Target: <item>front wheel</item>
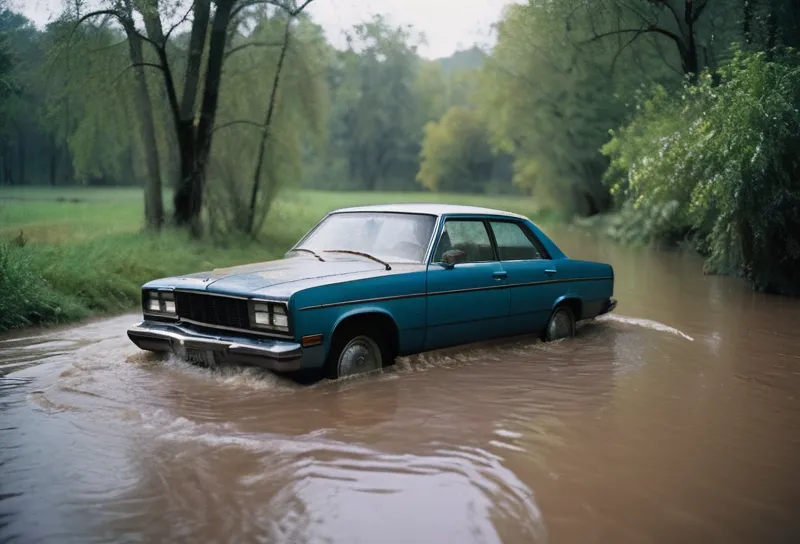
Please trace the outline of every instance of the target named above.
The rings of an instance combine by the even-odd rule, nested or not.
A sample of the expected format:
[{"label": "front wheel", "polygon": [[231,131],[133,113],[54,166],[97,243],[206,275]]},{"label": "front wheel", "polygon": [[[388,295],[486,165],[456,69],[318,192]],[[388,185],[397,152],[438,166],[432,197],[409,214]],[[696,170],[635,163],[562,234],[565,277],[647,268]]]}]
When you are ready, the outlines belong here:
[{"label": "front wheel", "polygon": [[333,379],[365,373],[380,369],[384,366],[384,361],[388,359],[385,343],[380,332],[371,327],[366,327],[359,329],[349,326],[346,330],[338,331],[334,338],[326,366],[328,378]]},{"label": "front wheel", "polygon": [[565,338],[570,338],[574,337],[576,328],[574,314],[568,306],[563,305],[556,308],[551,315],[543,335],[543,339],[548,342]]}]

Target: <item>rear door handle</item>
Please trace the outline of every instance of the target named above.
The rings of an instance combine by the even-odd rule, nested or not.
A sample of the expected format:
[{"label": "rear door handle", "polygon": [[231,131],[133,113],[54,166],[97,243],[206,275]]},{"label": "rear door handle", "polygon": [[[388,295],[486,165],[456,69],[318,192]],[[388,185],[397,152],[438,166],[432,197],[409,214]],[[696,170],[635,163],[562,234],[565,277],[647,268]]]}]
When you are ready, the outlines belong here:
[{"label": "rear door handle", "polygon": [[551,275],[556,274],[557,270],[555,269],[545,269],[544,271],[547,275]]},{"label": "rear door handle", "polygon": [[497,271],[493,273],[493,278],[498,279],[496,280],[505,279],[507,276],[507,272],[503,271]]}]

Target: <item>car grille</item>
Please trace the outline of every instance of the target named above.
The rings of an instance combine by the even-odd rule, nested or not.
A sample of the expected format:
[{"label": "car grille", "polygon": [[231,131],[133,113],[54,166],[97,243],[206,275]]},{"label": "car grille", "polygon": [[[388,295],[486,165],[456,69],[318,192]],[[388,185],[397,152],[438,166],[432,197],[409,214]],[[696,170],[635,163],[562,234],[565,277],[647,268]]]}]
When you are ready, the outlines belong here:
[{"label": "car grille", "polygon": [[206,324],[241,329],[250,329],[248,304],[246,300],[214,295],[175,291],[176,309],[179,317]]}]

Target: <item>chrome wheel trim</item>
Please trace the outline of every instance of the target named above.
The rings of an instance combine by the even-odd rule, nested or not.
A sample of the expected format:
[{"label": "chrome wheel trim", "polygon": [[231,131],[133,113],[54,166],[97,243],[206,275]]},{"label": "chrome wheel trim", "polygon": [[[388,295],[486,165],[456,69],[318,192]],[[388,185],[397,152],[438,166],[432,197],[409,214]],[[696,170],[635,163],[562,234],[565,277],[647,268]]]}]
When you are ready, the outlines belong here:
[{"label": "chrome wheel trim", "polygon": [[567,311],[559,308],[553,316],[548,327],[548,335],[551,340],[557,340],[563,338],[573,336],[574,328],[571,317]]},{"label": "chrome wheel trim", "polygon": [[375,341],[367,336],[361,335],[349,341],[340,354],[338,362],[338,376],[342,377],[369,372],[382,368],[382,358],[380,349]]}]

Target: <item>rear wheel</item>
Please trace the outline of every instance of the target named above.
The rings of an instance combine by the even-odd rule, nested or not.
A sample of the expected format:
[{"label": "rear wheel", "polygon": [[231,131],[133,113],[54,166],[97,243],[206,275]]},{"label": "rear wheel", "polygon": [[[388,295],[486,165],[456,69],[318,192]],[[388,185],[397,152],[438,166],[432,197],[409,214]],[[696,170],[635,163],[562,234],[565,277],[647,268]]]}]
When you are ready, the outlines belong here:
[{"label": "rear wheel", "polygon": [[366,326],[348,326],[335,334],[326,365],[326,373],[329,379],[333,379],[365,373],[380,369],[388,362],[389,357],[385,339],[378,328]]},{"label": "rear wheel", "polygon": [[574,315],[571,309],[567,305],[563,305],[556,308],[552,313],[544,332],[543,336],[545,341],[552,341],[564,338],[572,338],[575,334],[576,327]]}]

